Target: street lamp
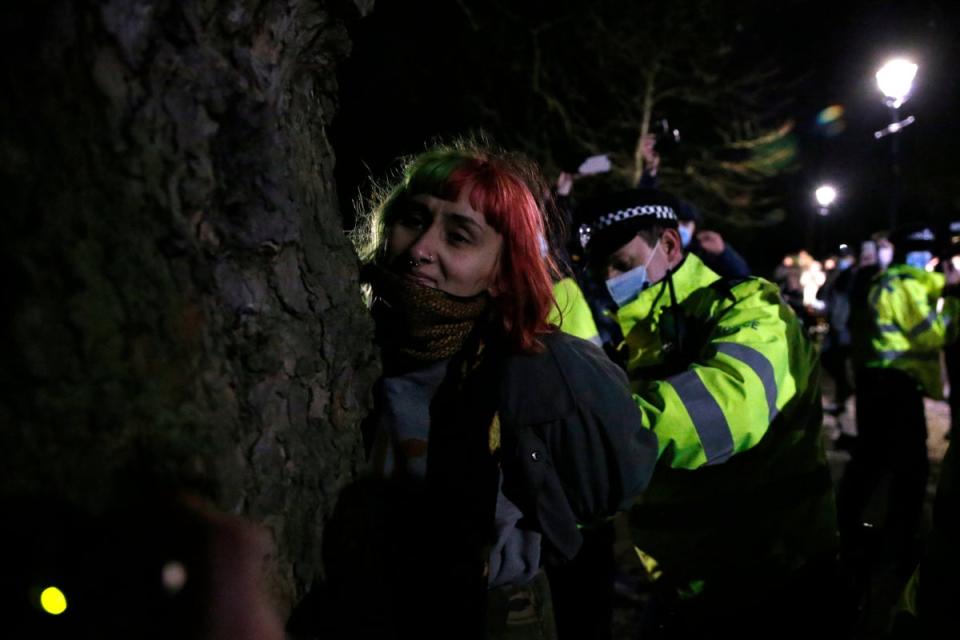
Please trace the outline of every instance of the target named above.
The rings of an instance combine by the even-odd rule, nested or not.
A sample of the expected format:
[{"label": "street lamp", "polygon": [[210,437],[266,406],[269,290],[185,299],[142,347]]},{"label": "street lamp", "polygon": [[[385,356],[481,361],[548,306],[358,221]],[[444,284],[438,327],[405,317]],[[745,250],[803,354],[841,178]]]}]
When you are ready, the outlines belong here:
[{"label": "street lamp", "polygon": [[918,69],[917,65],[911,61],[901,58],[888,60],[876,74],[878,87],[885,97],[884,102],[889,108],[891,117],[889,125],[874,133],[875,139],[891,136],[892,175],[889,220],[891,230],[896,226],[900,192],[900,171],[898,153],[898,138],[894,135],[914,122],[916,118],[912,115],[900,120],[899,109],[909,98]]},{"label": "street lamp", "polygon": [[823,216],[827,215],[829,212],[829,207],[833,204],[836,199],[837,195],[836,189],[829,185],[822,185],[816,189],[815,194],[816,201],[819,205],[819,214]]},{"label": "street lamp", "polygon": [[807,227],[807,245],[815,254],[820,254],[823,247],[824,241],[826,234],[827,217],[830,212],[830,207],[835,203],[838,193],[834,187],[828,184],[821,184],[815,190],[813,195],[818,206],[817,211],[823,222],[818,222],[814,220],[809,221]]},{"label": "street lamp", "polygon": [[898,108],[904,104],[908,98],[918,69],[917,64],[905,59],[899,58],[888,61],[876,74],[876,78],[880,91],[885,95],[887,104],[893,108]]}]

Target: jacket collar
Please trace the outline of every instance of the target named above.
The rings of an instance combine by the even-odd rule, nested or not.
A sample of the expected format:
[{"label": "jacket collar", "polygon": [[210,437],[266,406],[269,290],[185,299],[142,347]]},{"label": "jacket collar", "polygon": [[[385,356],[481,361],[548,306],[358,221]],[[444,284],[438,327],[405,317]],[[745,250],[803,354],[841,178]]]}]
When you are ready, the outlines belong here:
[{"label": "jacket collar", "polygon": [[[667,278],[665,277],[640,293],[637,298],[619,309],[616,313],[616,318],[624,336],[629,335],[630,331],[637,323],[657,318],[662,309],[672,304]],[[695,291],[707,286],[720,279],[720,276],[707,267],[696,255],[688,253],[672,275],[674,290],[677,303],[681,303]]]},{"label": "jacket collar", "polygon": [[880,277],[906,277],[914,279],[920,282],[923,287],[927,290],[928,294],[933,297],[939,297],[945,285],[945,279],[942,273],[929,271],[901,263],[897,263],[891,265],[885,272],[881,273]]}]

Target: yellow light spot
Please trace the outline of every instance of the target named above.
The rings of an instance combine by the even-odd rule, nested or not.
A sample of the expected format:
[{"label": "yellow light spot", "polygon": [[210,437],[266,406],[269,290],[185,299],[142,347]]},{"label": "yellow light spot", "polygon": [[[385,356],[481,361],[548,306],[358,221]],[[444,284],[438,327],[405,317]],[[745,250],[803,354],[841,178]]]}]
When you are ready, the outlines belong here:
[{"label": "yellow light spot", "polygon": [[40,596],[41,607],[48,613],[52,615],[60,615],[67,609],[67,602],[65,596],[61,590],[56,587],[51,586],[43,590]]},{"label": "yellow light spot", "polygon": [[844,107],[841,105],[832,105],[820,111],[817,117],[818,124],[825,125],[840,120],[844,114]]}]

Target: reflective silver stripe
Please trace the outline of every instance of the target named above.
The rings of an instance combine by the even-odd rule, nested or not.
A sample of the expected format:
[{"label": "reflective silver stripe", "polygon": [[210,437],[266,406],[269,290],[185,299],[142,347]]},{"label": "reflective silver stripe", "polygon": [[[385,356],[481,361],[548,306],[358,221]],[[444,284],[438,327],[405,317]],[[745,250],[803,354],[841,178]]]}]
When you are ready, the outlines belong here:
[{"label": "reflective silver stripe", "polygon": [[776,403],[778,391],[775,372],[772,364],[762,353],[751,347],[737,343],[725,342],[718,345],[718,351],[739,360],[751,368],[760,379],[764,387],[769,413],[769,420],[773,420],[777,413]]},{"label": "reflective silver stripe", "polygon": [[878,329],[882,332],[893,332],[900,333],[900,328],[895,324],[879,324]]},{"label": "reflective silver stripe", "polygon": [[920,323],[910,330],[906,335],[910,338],[915,338],[931,328],[936,321],[938,316],[937,310],[931,310],[928,314]]},{"label": "reflective silver stripe", "polygon": [[690,417],[696,429],[709,465],[725,462],[733,454],[733,438],[725,417],[715,399],[707,389],[695,371],[689,370],[665,380],[673,386]]},{"label": "reflective silver stripe", "polygon": [[917,360],[922,361],[939,360],[939,352],[931,352],[921,353],[905,351],[881,351],[876,354],[883,360],[890,361],[899,359],[906,360]]}]

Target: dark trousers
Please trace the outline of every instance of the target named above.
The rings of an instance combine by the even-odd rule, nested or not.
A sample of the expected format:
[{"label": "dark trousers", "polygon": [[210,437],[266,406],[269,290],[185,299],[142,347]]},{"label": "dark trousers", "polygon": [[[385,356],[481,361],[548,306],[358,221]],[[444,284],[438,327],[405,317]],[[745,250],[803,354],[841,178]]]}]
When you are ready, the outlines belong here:
[{"label": "dark trousers", "polygon": [[847,364],[849,356],[850,347],[837,345],[822,352],[821,359],[822,365],[834,382],[835,386],[834,401],[841,411],[845,402],[853,392],[853,388],[851,384],[847,370]]},{"label": "dark trousers", "polygon": [[889,493],[886,497],[886,513],[883,539],[892,557],[902,570],[909,572],[915,560],[916,538],[919,531],[929,469],[926,443],[927,433],[923,396],[916,383],[909,375],[894,369],[866,369],[858,372],[857,405],[858,437],[842,480],[838,500],[838,517],[844,549],[855,555],[864,553],[860,532],[865,508],[886,474],[891,474]]},{"label": "dark trousers", "polygon": [[613,588],[615,565],[613,550],[614,532],[613,525],[608,523],[596,529],[584,530],[584,544],[576,557],[568,563],[552,566],[547,569],[552,595],[558,636],[559,640],[609,640],[612,634]]}]

